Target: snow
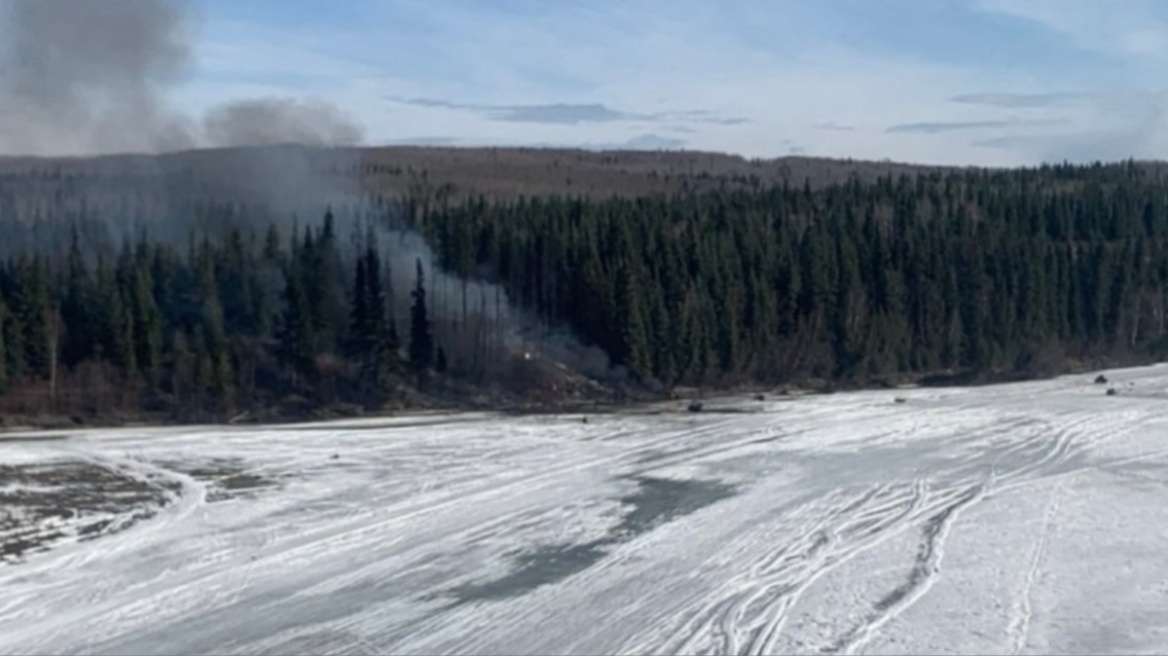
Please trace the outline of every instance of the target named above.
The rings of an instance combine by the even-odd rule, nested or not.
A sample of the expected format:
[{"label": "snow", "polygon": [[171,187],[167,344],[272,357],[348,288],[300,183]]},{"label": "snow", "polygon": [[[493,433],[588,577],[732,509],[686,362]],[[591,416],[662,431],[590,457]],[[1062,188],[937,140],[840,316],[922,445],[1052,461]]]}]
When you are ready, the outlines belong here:
[{"label": "snow", "polygon": [[[0,478],[36,465],[38,474],[0,483],[0,548],[5,544],[3,521],[46,538],[43,546],[0,567],[0,653],[209,653],[1131,653],[1168,651],[1168,440],[1168,367],[1106,372],[1119,395],[1107,397],[1092,375],[974,389],[908,389],[769,400],[721,399],[695,414],[677,407],[600,416],[431,415],[310,425],[102,430],[0,442]],[[102,472],[87,489],[111,500],[87,510],[70,499],[76,485],[41,475],[62,463]],[[72,512],[40,518],[57,494]],[[89,524],[102,530],[80,540]]]}]

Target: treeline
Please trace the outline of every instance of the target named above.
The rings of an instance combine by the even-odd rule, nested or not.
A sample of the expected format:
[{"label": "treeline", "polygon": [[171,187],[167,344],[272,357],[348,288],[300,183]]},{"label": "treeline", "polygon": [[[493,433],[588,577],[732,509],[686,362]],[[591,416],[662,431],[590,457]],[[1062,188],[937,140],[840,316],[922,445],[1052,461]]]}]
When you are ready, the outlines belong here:
[{"label": "treeline", "polygon": [[[565,354],[564,332],[602,350],[629,379],[652,387],[820,380],[861,384],[937,372],[1054,373],[1077,361],[1141,362],[1164,352],[1168,303],[1168,184],[1150,168],[1129,165],[935,173],[814,187],[786,185],[601,200],[554,196],[503,202],[414,199],[361,218],[327,216],[314,224],[281,228],[236,207],[216,209],[209,228],[180,241],[141,234],[114,249],[90,248],[89,239],[64,219],[49,231],[70,233],[69,247],[16,253],[0,263],[0,411],[7,413],[99,413],[113,409],[156,411],[184,418],[221,417],[290,403],[306,409],[339,402],[377,408],[421,386],[455,380],[478,386],[493,384],[525,351]],[[434,250],[435,270],[425,247],[384,231],[387,215],[423,235]]]},{"label": "treeline", "polygon": [[422,220],[445,265],[464,276],[485,269],[550,325],[565,323],[640,377],[669,385],[817,379],[863,383],[907,374],[941,372],[1055,373],[1072,360],[1143,361],[1160,355],[1163,345],[1168,274],[1168,186],[1153,169],[1129,163],[1111,166],[1059,166],[1028,170],[951,172],[833,185],[821,190],[790,186],[593,202],[569,198],[536,198],[505,205],[474,201],[429,212]]},{"label": "treeline", "polygon": [[435,342],[428,310],[422,260],[418,259],[404,336],[399,336],[389,265],[383,261],[378,228],[372,224],[343,244],[331,212],[317,224],[284,234],[273,224],[265,232],[235,227],[217,237],[192,238],[185,249],[143,235],[110,254],[87,248],[76,231],[66,254],[56,257],[35,253],[11,257],[0,269],[0,412],[19,415],[62,414],[102,415],[148,411],[186,419],[224,417],[292,401],[302,409],[344,402],[376,407],[390,400],[401,382],[422,383],[429,375],[446,373],[445,351]]}]

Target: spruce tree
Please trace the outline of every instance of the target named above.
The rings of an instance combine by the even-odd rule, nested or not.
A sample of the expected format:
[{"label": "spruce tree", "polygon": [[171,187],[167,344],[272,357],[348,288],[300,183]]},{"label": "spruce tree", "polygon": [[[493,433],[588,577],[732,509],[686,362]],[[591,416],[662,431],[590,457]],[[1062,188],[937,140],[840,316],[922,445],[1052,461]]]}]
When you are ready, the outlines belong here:
[{"label": "spruce tree", "polygon": [[409,354],[409,361],[411,369],[416,375],[421,375],[431,366],[434,356],[434,345],[430,322],[428,315],[426,301],[426,294],[422,261],[419,257],[416,261],[416,283],[411,295],[413,299],[411,310]]},{"label": "spruce tree", "polygon": [[298,379],[309,376],[312,372],[314,329],[308,300],[300,276],[289,274],[286,279],[283,295],[284,307],[279,324],[278,335],[282,360],[289,365]]},{"label": "spruce tree", "polygon": [[0,299],[0,394],[6,390],[9,381],[8,374],[9,369],[5,336],[5,326],[7,318],[7,309],[1,296]]}]

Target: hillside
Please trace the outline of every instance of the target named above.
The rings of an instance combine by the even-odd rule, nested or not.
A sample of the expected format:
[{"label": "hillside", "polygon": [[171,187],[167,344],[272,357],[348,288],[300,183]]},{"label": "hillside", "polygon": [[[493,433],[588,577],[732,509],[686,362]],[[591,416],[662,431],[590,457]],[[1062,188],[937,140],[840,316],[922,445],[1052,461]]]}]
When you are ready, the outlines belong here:
[{"label": "hillside", "polygon": [[5,160],[0,180],[0,408],[7,416],[50,414],[81,418],[111,413],[185,419],[258,419],[442,403],[530,408],[664,393],[679,387],[710,389],[763,385],[863,386],[926,379],[972,381],[1047,375],[1082,366],[1156,361],[1168,347],[1168,186],[1161,163],[1047,167],[1021,170],[938,169],[806,159],[755,162],[709,154],[439,149],[309,150],[292,147],[68,160]]},{"label": "hillside", "polygon": [[[314,149],[289,147],[209,149],[159,155],[117,155],[83,158],[0,157],[0,176],[4,177],[6,190],[18,182],[31,183],[37,180],[70,181],[74,189],[96,192],[93,183],[126,183],[131,181],[146,188],[163,183],[172,194],[188,184],[191,193],[216,187],[231,193],[252,186],[263,186],[255,174],[263,167],[309,172],[334,182],[359,179],[363,190],[387,196],[401,196],[425,188],[435,192],[445,187],[454,196],[479,195],[509,201],[521,196],[560,194],[603,197],[707,189],[723,185],[734,187],[780,184],[823,186],[855,177],[866,182],[882,177],[946,171],[950,169],[886,162],[867,162],[800,157],[754,160],[726,154],[686,151],[595,151],[558,149],[397,147]],[[33,185],[34,191],[45,192],[48,186]]]}]

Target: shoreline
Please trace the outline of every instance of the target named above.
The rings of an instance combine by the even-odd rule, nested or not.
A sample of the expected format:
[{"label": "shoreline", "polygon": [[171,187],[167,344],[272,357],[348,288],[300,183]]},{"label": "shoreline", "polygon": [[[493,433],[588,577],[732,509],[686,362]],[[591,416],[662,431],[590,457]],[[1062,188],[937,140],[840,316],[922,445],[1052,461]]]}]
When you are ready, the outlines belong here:
[{"label": "shoreline", "polygon": [[[59,416],[19,417],[15,426],[0,425],[0,442],[64,439],[80,431],[141,429],[209,429],[220,430],[270,428],[293,429],[316,425],[324,426],[386,422],[406,421],[428,423],[427,418],[451,420],[471,416],[581,416],[655,412],[685,412],[687,402],[726,399],[747,396],[766,401],[883,390],[934,388],[970,388],[1032,382],[1163,364],[1160,359],[1140,363],[1114,363],[1085,366],[1075,363],[1057,372],[1040,374],[957,372],[938,372],[904,377],[899,380],[871,381],[865,384],[824,381],[808,381],[814,384],[787,384],[773,385],[751,384],[702,388],[680,386],[667,392],[640,391],[627,400],[592,399],[557,402],[508,402],[492,407],[481,402],[440,402],[358,413],[338,413],[338,408],[321,407],[310,417],[274,416],[266,420],[246,421],[182,421],[167,417],[129,414],[124,418],[68,418]],[[679,404],[673,411],[661,406],[671,403]],[[252,414],[244,411],[236,417]]]}]

